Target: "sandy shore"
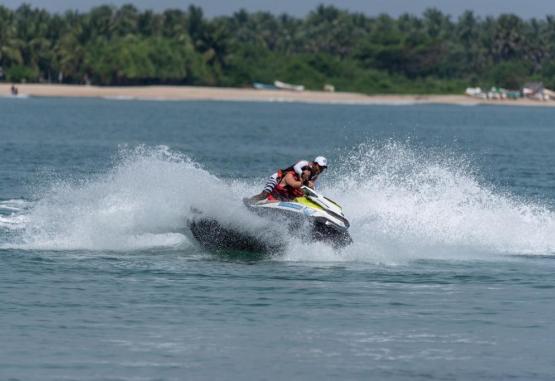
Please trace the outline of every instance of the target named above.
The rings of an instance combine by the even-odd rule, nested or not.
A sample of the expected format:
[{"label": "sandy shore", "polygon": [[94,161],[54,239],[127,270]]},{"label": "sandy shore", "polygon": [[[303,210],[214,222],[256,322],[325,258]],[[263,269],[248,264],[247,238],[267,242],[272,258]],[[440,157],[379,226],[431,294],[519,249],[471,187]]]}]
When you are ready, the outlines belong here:
[{"label": "sandy shore", "polygon": [[[310,91],[299,92],[279,90],[260,90],[244,88],[228,88],[206,87],[174,86],[118,87],[104,87],[76,85],[28,84],[17,85],[20,95],[43,97],[88,97],[114,99],[171,100],[206,100],[239,101],[294,102],[333,104],[362,104],[370,105],[389,104],[393,105],[412,104],[442,104],[465,105],[490,104],[514,106],[544,106],[555,107],[555,101],[537,101],[525,99],[513,100],[483,100],[460,95],[374,95],[370,96],[357,93],[338,92],[332,93],[328,92]],[[0,84],[0,95],[9,95],[11,84]]]}]

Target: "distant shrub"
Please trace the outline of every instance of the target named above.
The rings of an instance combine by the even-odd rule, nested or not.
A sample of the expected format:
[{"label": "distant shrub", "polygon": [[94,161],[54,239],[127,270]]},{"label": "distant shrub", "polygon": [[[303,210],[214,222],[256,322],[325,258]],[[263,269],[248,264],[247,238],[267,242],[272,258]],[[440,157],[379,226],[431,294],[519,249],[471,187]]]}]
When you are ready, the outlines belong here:
[{"label": "distant shrub", "polygon": [[19,65],[13,66],[7,69],[6,74],[6,79],[10,82],[18,83],[33,82],[37,80],[39,75],[38,71],[29,67]]},{"label": "distant shrub", "polygon": [[520,89],[530,77],[530,72],[529,65],[525,62],[513,61],[499,63],[491,68],[489,75],[492,85],[493,85],[509,89]]}]

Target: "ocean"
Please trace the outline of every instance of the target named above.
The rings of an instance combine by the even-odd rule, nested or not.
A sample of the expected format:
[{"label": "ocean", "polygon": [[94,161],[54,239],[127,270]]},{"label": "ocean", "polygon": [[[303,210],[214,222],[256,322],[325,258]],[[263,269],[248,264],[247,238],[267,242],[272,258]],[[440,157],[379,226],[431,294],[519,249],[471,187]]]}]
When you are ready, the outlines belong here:
[{"label": "ocean", "polygon": [[[288,103],[159,101],[39,98],[0,100],[0,380],[554,380],[555,360],[552,353],[555,337],[555,109],[526,107],[422,105],[327,105]],[[321,177],[317,189],[341,204],[350,221],[353,244],[342,250],[287,235],[285,252],[262,256],[207,252],[188,237],[187,221],[194,209],[206,210],[243,230],[253,224],[240,199],[260,192],[266,178],[278,168],[319,155],[327,156],[331,167]]]}]

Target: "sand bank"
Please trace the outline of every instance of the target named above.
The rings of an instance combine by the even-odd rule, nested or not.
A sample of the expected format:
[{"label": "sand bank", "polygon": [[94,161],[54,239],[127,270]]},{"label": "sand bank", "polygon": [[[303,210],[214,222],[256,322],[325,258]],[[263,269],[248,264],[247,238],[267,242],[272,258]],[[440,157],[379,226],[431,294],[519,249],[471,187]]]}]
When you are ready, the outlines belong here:
[{"label": "sand bank", "polygon": [[[476,105],[483,104],[533,106],[555,106],[555,101],[537,101],[525,99],[513,100],[484,100],[461,95],[374,95],[370,96],[358,93],[309,91],[300,92],[279,90],[260,90],[245,88],[196,87],[186,86],[155,86],[133,87],[103,87],[79,85],[21,84],[17,86],[20,95],[43,97],[86,97],[116,99],[167,100],[209,100],[234,101],[298,102],[312,103],[377,105],[430,104]],[[0,84],[0,95],[9,95],[11,84]]]}]

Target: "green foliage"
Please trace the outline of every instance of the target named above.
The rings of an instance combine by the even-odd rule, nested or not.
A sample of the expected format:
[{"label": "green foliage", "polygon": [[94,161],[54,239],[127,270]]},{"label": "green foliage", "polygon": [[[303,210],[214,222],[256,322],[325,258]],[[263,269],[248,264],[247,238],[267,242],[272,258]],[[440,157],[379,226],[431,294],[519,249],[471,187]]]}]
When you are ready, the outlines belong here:
[{"label": "green foliage", "polygon": [[81,83],[87,80],[99,85],[181,84],[239,86],[250,86],[253,81],[271,83],[278,80],[305,85],[309,89],[321,89],[326,84],[333,84],[337,90],[371,93],[460,93],[467,85],[501,86],[516,89],[529,80],[543,80],[550,88],[555,86],[555,17],[547,15],[545,19],[523,20],[513,14],[481,19],[468,10],[456,20],[436,9],[429,9],[420,17],[407,14],[395,18],[385,15],[371,17],[338,9],[332,6],[319,6],[302,19],[284,15],[276,16],[266,12],[250,13],[242,10],[230,16],[206,19],[201,8],[192,5],[186,10],[173,9],[158,13],[149,10],[141,11],[132,5],[96,7],[85,13],[70,11],[60,16],[24,5],[14,11],[0,5],[0,65],[10,81],[60,80],[66,83]]},{"label": "green foliage", "polygon": [[555,88],[555,61],[550,61],[544,65],[542,69],[542,77],[547,87],[552,89]]},{"label": "green foliage", "polygon": [[9,82],[19,83],[32,82],[36,81],[38,78],[38,72],[28,67],[22,66],[11,66],[6,72],[6,77]]},{"label": "green foliage", "polygon": [[530,66],[527,62],[511,61],[502,62],[492,67],[489,78],[491,83],[497,86],[505,88],[518,90],[530,76]]},{"label": "green foliage", "polygon": [[181,42],[160,37],[150,38],[141,38],[133,36],[115,38],[110,41],[99,39],[86,49],[85,66],[93,82],[103,85],[127,85],[151,83],[194,83],[197,73],[202,73],[202,58],[187,41]]}]

